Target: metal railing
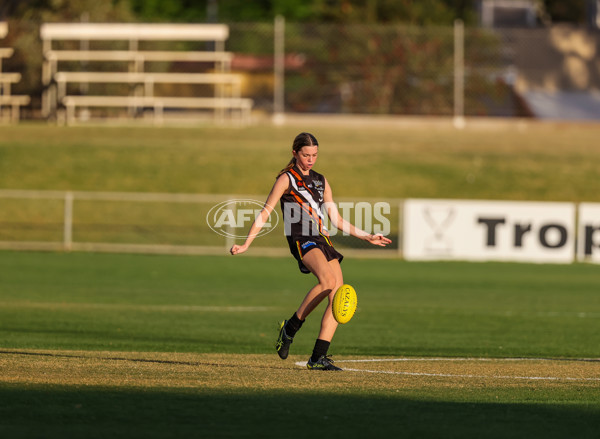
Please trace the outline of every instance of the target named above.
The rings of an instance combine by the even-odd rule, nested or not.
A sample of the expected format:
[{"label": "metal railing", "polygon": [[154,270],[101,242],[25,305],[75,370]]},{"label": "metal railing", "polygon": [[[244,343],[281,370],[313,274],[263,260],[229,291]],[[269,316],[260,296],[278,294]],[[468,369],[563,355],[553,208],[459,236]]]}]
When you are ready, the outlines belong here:
[{"label": "metal railing", "polygon": [[[259,204],[264,202],[261,196],[225,194],[132,193],[118,192],[54,191],[19,190],[0,190],[0,249],[144,253],[177,254],[226,254],[233,243],[243,241],[230,235],[222,236],[215,232],[206,221],[212,207],[229,200],[255,200]],[[401,257],[401,233],[402,203],[400,199],[384,200],[392,207],[387,215],[390,226],[390,235],[395,243],[389,248],[381,250],[354,238],[332,231],[334,244],[345,254],[351,254],[363,257]],[[271,233],[257,238],[252,245],[252,254],[270,256],[290,255],[281,224],[277,224]],[[350,207],[350,200],[340,199],[342,214],[349,215],[357,214]],[[246,223],[238,231],[239,236],[246,236],[252,218],[246,216]],[[374,203],[381,200],[368,200]]]}]

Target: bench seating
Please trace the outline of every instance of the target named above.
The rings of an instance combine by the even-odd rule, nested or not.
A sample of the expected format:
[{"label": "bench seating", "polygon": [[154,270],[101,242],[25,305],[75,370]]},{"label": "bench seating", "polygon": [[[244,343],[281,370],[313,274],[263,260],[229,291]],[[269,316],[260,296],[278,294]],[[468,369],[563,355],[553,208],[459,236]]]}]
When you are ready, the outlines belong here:
[{"label": "bench seating", "polygon": [[[44,61],[42,75],[44,87],[42,111],[45,116],[52,117],[63,105],[66,110],[66,120],[70,125],[76,120],[76,108],[91,107],[153,108],[156,120],[162,120],[162,110],[167,109],[212,109],[218,118],[222,118],[227,111],[239,113],[241,120],[248,121],[253,100],[241,98],[241,77],[229,72],[233,54],[224,50],[224,44],[229,35],[228,26],[219,24],[111,24],[51,23],[42,25],[40,32],[44,47]],[[85,96],[69,94],[69,83],[89,84],[94,83],[120,83],[130,85],[130,96]],[[155,87],[157,83],[172,84],[204,84],[214,86],[212,96],[189,97],[185,96],[155,97]],[[153,41],[201,41],[214,43],[214,50],[201,51],[163,50],[139,50],[140,43]],[[201,64],[195,72],[181,73],[173,72],[157,73],[149,71],[149,63],[167,63],[171,62],[192,62]],[[110,71],[106,72],[65,70],[76,68],[73,64],[61,67],[61,62],[85,62],[88,69],[92,63],[125,63],[126,71]],[[89,43],[94,41],[127,41],[130,50],[89,50]],[[86,50],[69,50],[65,47],[52,47],[55,41],[86,41]]]},{"label": "bench seating", "polygon": [[[154,84],[160,83],[183,84],[207,84],[230,87],[230,97],[240,97],[242,77],[238,75],[215,73],[139,73],[117,72],[59,72],[54,76],[58,86],[58,99],[61,100],[67,95],[67,83],[125,83],[144,86],[144,96],[154,97]],[[225,96],[225,90],[220,90],[220,98]]]},{"label": "bench seating", "polygon": [[219,115],[224,111],[238,112],[238,121],[242,124],[248,124],[253,103],[252,99],[225,97],[221,98],[195,97],[161,97],[139,96],[85,96],[66,96],[61,100],[66,109],[66,123],[71,126],[77,122],[75,111],[77,107],[103,107],[128,108],[134,112],[148,108],[153,110],[155,124],[163,124],[163,112],[165,108],[202,108],[220,110]]},{"label": "bench seating", "polygon": [[45,54],[45,58],[48,62],[48,75],[56,74],[58,61],[120,61],[134,63],[139,63],[133,71],[143,71],[144,62],[201,62],[214,63],[216,69],[223,72],[229,70],[233,57],[233,53],[229,52],[210,52],[188,51],[141,51],[119,50],[48,50]]}]

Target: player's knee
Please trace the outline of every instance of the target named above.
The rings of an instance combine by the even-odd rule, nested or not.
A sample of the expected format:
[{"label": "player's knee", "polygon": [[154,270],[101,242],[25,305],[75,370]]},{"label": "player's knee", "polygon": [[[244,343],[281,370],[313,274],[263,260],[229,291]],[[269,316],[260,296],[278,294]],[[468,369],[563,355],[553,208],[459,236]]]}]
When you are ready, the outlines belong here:
[{"label": "player's knee", "polygon": [[343,282],[341,282],[338,280],[340,279],[336,280],[336,283],[333,291],[336,292],[343,284]]},{"label": "player's knee", "polygon": [[335,275],[332,273],[326,273],[321,277],[320,282],[324,290],[328,290],[331,291],[335,290],[335,289],[337,282]]}]

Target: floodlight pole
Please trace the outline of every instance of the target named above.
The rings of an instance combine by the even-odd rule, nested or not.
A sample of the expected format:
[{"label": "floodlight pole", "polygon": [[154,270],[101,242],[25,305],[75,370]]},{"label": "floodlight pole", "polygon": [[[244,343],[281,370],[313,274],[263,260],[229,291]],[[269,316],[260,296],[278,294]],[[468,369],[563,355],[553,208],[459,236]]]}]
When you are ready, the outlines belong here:
[{"label": "floodlight pole", "polygon": [[464,77],[465,73],[464,64],[464,24],[462,20],[458,19],[454,21],[454,119],[453,121],[455,128],[461,129],[465,127],[464,108]]}]

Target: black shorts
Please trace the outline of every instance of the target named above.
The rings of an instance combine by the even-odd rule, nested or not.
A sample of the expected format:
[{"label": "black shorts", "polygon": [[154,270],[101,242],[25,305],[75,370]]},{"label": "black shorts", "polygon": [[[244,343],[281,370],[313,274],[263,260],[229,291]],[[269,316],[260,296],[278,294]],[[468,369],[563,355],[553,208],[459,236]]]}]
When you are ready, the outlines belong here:
[{"label": "black shorts", "polygon": [[303,264],[302,259],[308,252],[314,249],[320,249],[323,253],[328,261],[336,259],[341,263],[343,259],[343,255],[334,249],[335,248],[323,239],[319,239],[315,237],[303,237],[295,240],[288,236],[287,238],[291,253],[298,262],[298,265],[301,272],[307,274],[312,272]]}]

